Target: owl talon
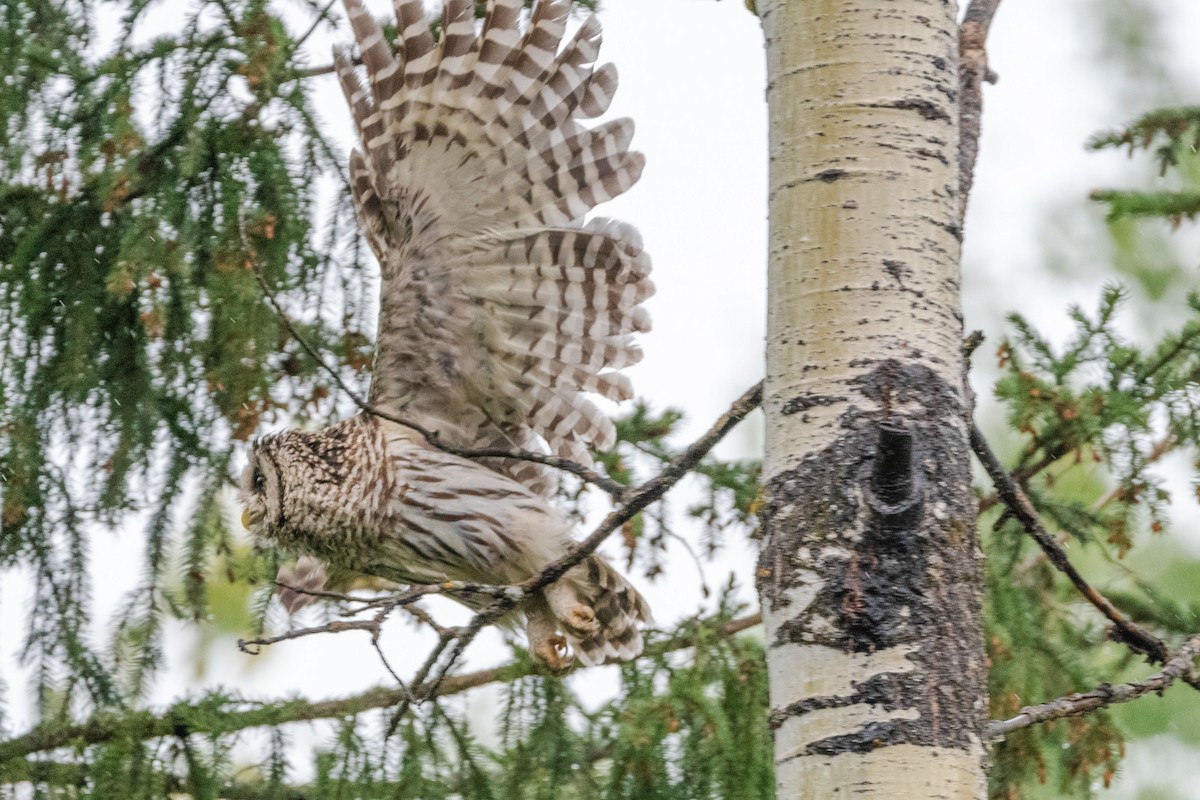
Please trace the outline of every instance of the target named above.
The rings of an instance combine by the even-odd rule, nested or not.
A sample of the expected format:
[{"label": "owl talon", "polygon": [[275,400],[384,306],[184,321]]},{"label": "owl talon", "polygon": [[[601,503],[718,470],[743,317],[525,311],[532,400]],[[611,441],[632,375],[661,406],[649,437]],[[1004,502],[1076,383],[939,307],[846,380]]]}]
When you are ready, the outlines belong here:
[{"label": "owl talon", "polygon": [[560,635],[554,635],[538,643],[534,650],[535,656],[546,664],[549,669],[554,672],[562,672],[569,668],[574,662],[574,658],[568,652],[566,638]]}]

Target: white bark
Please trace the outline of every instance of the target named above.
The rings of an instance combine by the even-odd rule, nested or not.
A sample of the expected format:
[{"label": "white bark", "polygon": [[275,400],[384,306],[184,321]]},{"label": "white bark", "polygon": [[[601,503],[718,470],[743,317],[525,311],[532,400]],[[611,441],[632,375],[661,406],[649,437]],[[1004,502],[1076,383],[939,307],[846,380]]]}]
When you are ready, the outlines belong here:
[{"label": "white bark", "polygon": [[971,798],[984,796],[984,669],[962,370],[959,271],[955,7],[945,0],[758,0],[766,38],[771,140],[769,304],[767,353],[764,542],[759,578],[768,638],[778,797],[785,798],[872,797]]}]

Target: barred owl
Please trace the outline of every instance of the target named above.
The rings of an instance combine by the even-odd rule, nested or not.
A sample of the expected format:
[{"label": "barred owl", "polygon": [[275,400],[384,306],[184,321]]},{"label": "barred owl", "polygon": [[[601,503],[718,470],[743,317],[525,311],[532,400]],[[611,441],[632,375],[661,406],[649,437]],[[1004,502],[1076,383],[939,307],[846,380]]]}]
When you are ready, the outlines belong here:
[{"label": "barred owl", "polygon": [[[538,449],[590,465],[590,450],[614,445],[614,425],[585,397],[590,392],[617,402],[632,396],[628,379],[616,371],[640,359],[633,335],[650,327],[642,303],[653,291],[648,257],[634,228],[608,219],[581,220],[594,206],[625,191],[639,178],[644,159],[628,149],[634,126],[625,118],[587,128],[582,121],[605,113],[617,84],[613,66],[593,67],[600,42],[600,24],[590,15],[563,46],[569,2],[541,0],[522,27],[522,0],[492,0],[478,32],[471,0],[447,0],[436,41],[419,0],[395,0],[398,40],[393,48],[359,0],[344,0],[367,80],[346,51],[335,52],[335,68],[359,130],[360,146],[350,157],[350,177],[360,224],[382,268],[380,315],[370,397],[373,406],[437,431],[443,440],[458,446]],[[539,465],[515,460],[469,461],[435,448],[413,429],[362,413],[317,432],[290,430],[262,437],[253,445],[242,485],[244,521],[255,535],[344,569],[402,583],[427,584],[451,579],[510,585],[530,577],[572,545],[571,526],[548,502],[553,477]],[[634,657],[643,648],[639,623],[649,622],[650,610],[641,595],[603,557],[591,556],[522,605],[532,652],[555,667],[569,663],[568,649],[584,664]]]}]

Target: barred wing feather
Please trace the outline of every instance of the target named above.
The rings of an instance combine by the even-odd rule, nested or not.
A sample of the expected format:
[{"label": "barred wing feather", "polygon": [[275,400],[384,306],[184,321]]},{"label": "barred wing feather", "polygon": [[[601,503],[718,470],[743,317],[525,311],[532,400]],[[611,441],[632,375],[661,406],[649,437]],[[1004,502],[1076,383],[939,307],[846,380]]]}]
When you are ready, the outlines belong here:
[{"label": "barred wing feather", "polygon": [[[612,424],[584,395],[590,392],[615,401],[631,396],[628,379],[616,372],[641,358],[632,335],[650,327],[642,302],[653,293],[649,260],[633,227],[601,218],[580,224],[592,207],[627,190],[640,176],[644,159],[629,149],[633,122],[619,119],[589,129],[579,122],[606,112],[617,83],[612,66],[594,67],[600,41],[600,24],[590,16],[564,45],[569,3],[557,0],[537,4],[523,30],[521,0],[493,0],[478,34],[470,0],[447,1],[439,38],[435,43],[420,0],[395,0],[399,37],[394,50],[359,0],[345,0],[365,71],[365,82],[347,52],[335,54],[335,66],[359,130],[361,148],[351,155],[351,181],[361,225],[382,267],[379,335],[370,401],[377,406],[419,421],[459,444],[526,446],[538,436],[558,455],[590,464],[589,448],[608,448],[615,442]],[[540,479],[528,465],[507,464],[504,470],[534,488]]]}]

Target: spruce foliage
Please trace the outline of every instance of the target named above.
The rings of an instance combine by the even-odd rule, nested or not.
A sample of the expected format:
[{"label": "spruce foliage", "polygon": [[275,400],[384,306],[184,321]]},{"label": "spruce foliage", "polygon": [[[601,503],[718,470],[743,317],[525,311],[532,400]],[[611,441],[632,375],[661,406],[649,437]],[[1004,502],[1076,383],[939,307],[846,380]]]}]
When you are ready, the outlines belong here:
[{"label": "spruce foliage", "polygon": [[[1193,293],[1164,319],[1176,319],[1155,342],[1140,343],[1124,332],[1121,316],[1133,301],[1127,288],[1113,283],[1103,288],[1094,310],[1068,309],[1075,332],[1057,348],[1020,314],[1009,316],[1010,332],[996,351],[1001,373],[994,390],[1007,409],[1007,427],[1016,434],[1017,451],[1011,467],[1047,524],[1077,560],[1106,576],[1102,592],[1126,614],[1166,639],[1171,648],[1197,631],[1193,599],[1171,595],[1166,585],[1117,566],[1135,549],[1156,552],[1153,539],[1169,526],[1173,499],[1157,466],[1169,454],[1184,453],[1193,466],[1192,485],[1200,485],[1200,433],[1196,385],[1200,369],[1200,296]],[[999,508],[980,517],[987,533],[987,637],[993,718],[1012,717],[1022,705],[1091,688],[1119,676],[1145,676],[1144,660],[1108,640],[1108,630],[1015,522]],[[1115,712],[1103,710],[1085,717],[1062,720],[1018,731],[996,746],[991,790],[993,798],[1091,796],[1097,786],[1111,783],[1124,753],[1125,731]],[[1175,227],[1194,214],[1186,209],[1196,162],[1193,145],[1200,130],[1194,109],[1165,109],[1145,115],[1120,131],[1095,137],[1092,148],[1121,146],[1151,152],[1160,170],[1179,181],[1177,192],[1097,191],[1091,196],[1107,204],[1115,243],[1130,247],[1126,216],[1162,217]],[[1167,265],[1151,262],[1145,284],[1156,302],[1165,300],[1157,289]],[[985,495],[982,506],[989,508],[995,498]]]},{"label": "spruce foliage", "polygon": [[[265,0],[200,0],[171,4],[172,31],[152,39],[142,32],[166,4],[140,0],[98,5],[82,0],[2,0],[0,7],[0,403],[0,570],[22,570],[34,578],[22,656],[33,668],[41,725],[26,733],[0,725],[0,797],[29,786],[37,797],[339,798],[769,798],[774,793],[765,665],[755,637],[722,635],[737,610],[725,594],[718,615],[656,636],[646,658],[622,667],[618,695],[598,708],[582,702],[560,678],[539,675],[523,653],[499,677],[502,701],[494,719],[471,719],[451,697],[428,703],[384,737],[395,697],[385,689],[330,704],[222,693],[185,698],[169,709],[147,709],[144,692],[161,669],[164,620],[260,629],[279,556],[251,549],[231,530],[221,504],[240,447],[267,422],[317,423],[343,415],[349,406],[264,301],[258,274],[282,301],[294,327],[351,385],[364,388],[371,355],[369,301],[376,276],[357,235],[340,152],[318,123],[308,83],[324,65],[304,63],[302,44],[313,29],[336,23],[330,4],[303,0],[288,10]],[[1200,369],[1200,297],[1189,298],[1186,317],[1154,344],[1133,343],[1118,326],[1128,291],[1106,286],[1093,310],[1071,309],[1075,335],[1058,348],[1017,314],[997,352],[1002,374],[995,386],[1015,445],[1010,465],[1054,533],[1098,566],[1126,556],[1168,524],[1171,498],[1154,467],[1170,452],[1200,459],[1196,382]],[[1100,622],[982,486],[992,717],[1144,669],[1137,658],[1109,641]],[[993,797],[1086,796],[1118,768],[1125,734],[1118,714],[1103,712],[1018,731],[994,748]],[[1182,177],[1176,192],[1097,191],[1113,218],[1161,217],[1177,225],[1200,212],[1200,194],[1192,184],[1200,111],[1188,108],[1155,111],[1092,144],[1148,152],[1165,174]],[[686,510],[703,530],[703,557],[754,526],[759,464],[708,459],[695,470],[700,498]],[[139,587],[124,599],[107,642],[91,635],[88,563],[99,536],[132,526],[143,533]],[[620,446],[598,459],[605,473],[626,486],[667,462],[681,413],[638,406],[618,423]],[[1104,588],[1123,611],[1173,644],[1200,630],[1200,603],[1130,574]],[[635,518],[621,530],[629,556],[655,575],[673,532],[661,505]],[[291,722],[335,718],[332,736],[308,754],[293,743]],[[579,516],[584,487],[573,484],[559,500]]]}]

